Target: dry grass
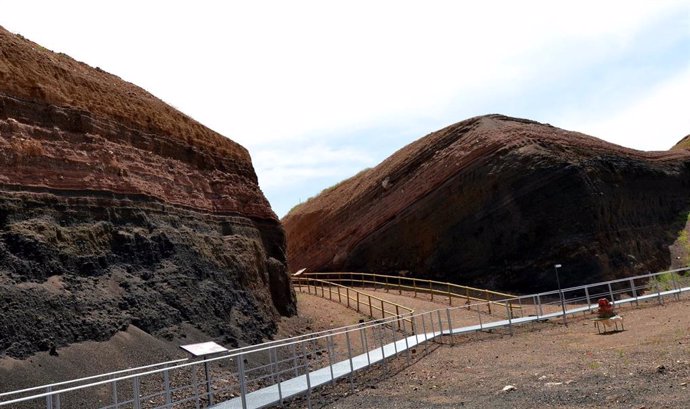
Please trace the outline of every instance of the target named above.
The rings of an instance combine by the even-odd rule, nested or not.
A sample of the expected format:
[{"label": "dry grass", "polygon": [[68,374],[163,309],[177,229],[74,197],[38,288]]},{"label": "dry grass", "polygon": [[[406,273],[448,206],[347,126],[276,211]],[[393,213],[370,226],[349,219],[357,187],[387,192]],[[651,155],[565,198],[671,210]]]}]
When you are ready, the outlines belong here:
[{"label": "dry grass", "polygon": [[0,27],[0,92],[23,99],[60,106],[70,107],[86,111],[97,117],[113,120],[146,132],[170,135],[184,143],[186,141],[197,147],[216,151],[220,154],[248,161],[248,152],[238,144],[209,129],[140,88],[98,68],[93,68],[64,54],[57,54],[18,35],[13,34]]}]

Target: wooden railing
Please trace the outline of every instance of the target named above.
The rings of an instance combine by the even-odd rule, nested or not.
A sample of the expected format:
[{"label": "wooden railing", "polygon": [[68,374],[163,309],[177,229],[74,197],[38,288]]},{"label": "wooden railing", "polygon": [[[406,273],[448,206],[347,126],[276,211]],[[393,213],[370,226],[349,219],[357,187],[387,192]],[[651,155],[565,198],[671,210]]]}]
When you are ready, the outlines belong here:
[{"label": "wooden railing", "polygon": [[[488,312],[492,313],[492,306],[499,307],[502,312],[506,307],[505,302],[499,300],[512,299],[514,295],[490,290],[471,287],[445,282],[409,277],[386,275],[373,273],[351,272],[309,272],[292,278],[303,277],[316,278],[351,287],[364,287],[371,286],[375,288],[379,286],[384,288],[387,292],[393,290],[400,294],[404,291],[412,292],[415,298],[419,294],[428,294],[433,302],[435,297],[442,300],[447,300],[448,305],[468,305],[476,303],[486,303]],[[515,315],[519,315],[520,306],[509,302],[508,306]]]},{"label": "wooden railing", "polygon": [[409,317],[414,313],[414,310],[408,307],[382,299],[346,286],[336,283],[307,276],[292,276],[294,287],[298,291],[316,295],[344,305],[352,309],[376,319],[381,318],[400,317],[397,321],[398,329],[414,331],[413,324]]}]

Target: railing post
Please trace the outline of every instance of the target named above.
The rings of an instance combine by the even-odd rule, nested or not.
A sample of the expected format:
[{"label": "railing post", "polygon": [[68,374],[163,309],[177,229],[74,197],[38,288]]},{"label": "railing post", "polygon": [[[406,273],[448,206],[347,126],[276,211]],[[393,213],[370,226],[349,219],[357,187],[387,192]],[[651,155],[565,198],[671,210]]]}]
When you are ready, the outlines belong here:
[{"label": "railing post", "polygon": [[371,296],[368,296],[368,300],[370,316],[373,317],[374,317],[373,313],[373,309],[371,300]]},{"label": "railing post", "polygon": [[482,321],[481,312],[479,306],[478,306],[477,310],[479,321],[480,332],[482,329],[483,331],[483,325]]},{"label": "railing post", "polygon": [[427,353],[428,343],[428,334],[426,330],[425,319],[426,312],[421,315],[422,319],[422,328],[424,335],[424,350],[425,354]]},{"label": "railing post", "polygon": [[385,319],[385,313],[384,302],[382,299],[380,303],[381,305],[382,320],[383,319]]},{"label": "railing post", "polygon": [[[397,321],[397,325],[399,331],[401,328],[401,322],[399,309],[399,305],[397,304],[395,304],[395,309],[396,317],[398,317],[396,323]],[[404,330],[404,320],[402,325],[403,327]]]},{"label": "railing post", "polygon": [[409,339],[408,341],[409,336],[407,333],[403,332],[403,336],[405,341],[405,346],[407,361],[409,365],[411,358],[411,354],[409,344]]},{"label": "railing post", "polygon": [[329,364],[331,379],[331,383],[333,386],[334,382],[333,361],[333,355],[334,351],[333,346],[333,342],[332,335],[327,336],[327,347],[329,358]]},{"label": "railing post", "polygon": [[350,301],[349,288],[351,287],[346,287],[346,295],[347,303],[347,307],[350,308]]},{"label": "railing post", "polygon": [[658,301],[660,305],[663,305],[663,300],[661,294],[661,290],[658,283],[658,276],[656,276],[655,279],[655,287],[657,291]]},{"label": "railing post", "polygon": [[449,330],[449,334],[451,338],[451,342],[454,346],[455,344],[455,340],[453,332],[453,328],[451,318],[450,310],[448,307],[446,310],[448,325]]},{"label": "railing post", "polygon": [[282,392],[280,383],[280,378],[276,376],[278,372],[278,360],[276,351],[278,347],[270,347],[268,350],[271,374],[271,382],[276,385],[278,390],[279,400],[282,406]]},{"label": "railing post", "polygon": [[450,284],[449,282],[447,286],[447,290],[449,301],[449,305],[452,306],[452,298],[450,288]]},{"label": "railing post", "polygon": [[294,369],[295,377],[299,376],[299,370],[298,372],[299,362],[298,364],[296,345],[295,343],[290,343],[293,356],[293,367]]},{"label": "railing post", "polygon": [[419,345],[419,340],[416,322],[416,319],[413,313],[411,312],[410,311],[410,316],[411,324],[414,336],[415,336],[416,345]]},{"label": "railing post", "polygon": [[631,290],[633,297],[635,298],[636,306],[639,307],[639,301],[634,283],[634,279],[632,278],[628,281],[630,282]]},{"label": "railing post", "polygon": [[677,273],[671,272],[671,278],[674,292],[677,300],[680,300],[680,290],[679,292],[680,286],[677,285],[675,274]]},{"label": "railing post", "polygon": [[432,314],[430,312],[430,316],[429,314],[431,328],[432,338],[433,340],[436,336],[436,334],[434,322],[434,318]]},{"label": "railing post", "polygon": [[537,294],[536,297],[537,297],[538,311],[538,318],[542,316],[543,316],[543,310],[539,294]]},{"label": "railing post", "polygon": [[[397,342],[395,338],[395,331],[391,330],[391,332],[393,343],[395,356],[397,356],[398,353]],[[385,327],[382,323],[382,328],[384,331],[384,335],[385,333]]]},{"label": "railing post", "polygon": [[354,391],[353,375],[354,371],[353,363],[352,358],[352,352],[350,340],[350,331],[348,330],[345,332],[347,347],[349,364],[350,368],[349,376],[350,384],[351,391]]},{"label": "railing post", "polygon": [[360,299],[359,294],[360,294],[357,290],[356,294],[357,312],[360,312]]},{"label": "railing post", "polygon": [[166,369],[163,374],[164,379],[165,397],[165,403],[167,407],[171,407],[172,403],[172,396],[170,386],[169,370],[167,369]]},{"label": "railing post", "polygon": [[[244,358],[244,354],[240,354],[237,358],[238,374],[240,386],[241,405],[243,409],[247,409],[247,402],[246,398],[247,392],[245,375]],[[296,355],[295,358],[296,360]]]},{"label": "railing post", "polygon": [[117,381],[114,380],[112,383],[112,393],[113,407],[116,409],[120,408],[119,407],[119,404],[117,386]]},{"label": "railing post", "polygon": [[507,315],[508,319],[509,331],[511,336],[513,335],[512,320],[512,316],[510,306],[510,302],[506,300],[505,304],[506,308]]},{"label": "railing post", "polygon": [[611,303],[615,304],[615,298],[612,289],[611,284],[609,281],[608,286],[609,294],[611,298]]},{"label": "railing post", "polygon": [[429,288],[431,296],[431,300],[432,302],[434,298],[434,291],[432,285],[432,283],[429,279]]},{"label": "railing post", "polygon": [[591,308],[592,304],[590,298],[588,287],[585,287],[585,294],[588,307],[588,311],[591,311],[592,307]]},{"label": "railing post", "polygon": [[360,328],[361,343],[366,352],[367,360],[368,365],[371,365],[371,361],[370,356],[368,345],[365,328]]},{"label": "railing post", "polygon": [[133,401],[134,409],[141,409],[140,388],[139,377],[137,376],[133,378]]},{"label": "railing post", "polygon": [[[380,347],[382,356],[382,363],[384,368],[384,372],[388,371],[386,360],[384,345],[383,332],[383,324],[378,324],[380,325],[372,326],[372,334],[374,337],[374,339],[379,338]],[[377,336],[376,332],[376,328],[380,329],[379,330],[379,335]]]},{"label": "railing post", "polygon": [[207,407],[209,407],[213,405],[213,392],[211,383],[212,381],[209,372],[208,363],[206,360],[206,356],[203,357],[204,363],[204,369],[206,385],[207,393]]},{"label": "railing post", "polygon": [[311,398],[311,390],[310,369],[308,359],[308,353],[305,342],[301,342],[305,366],[305,373],[307,385],[307,404],[309,409],[313,408],[312,407]]},{"label": "railing post", "polygon": [[417,296],[417,283],[416,285],[417,280],[418,279],[414,278],[411,280],[413,281],[414,293],[414,298],[418,297]]},{"label": "railing post", "polygon": [[439,324],[439,336],[442,336],[443,334],[443,328],[441,315],[440,310],[437,310],[437,316]]},{"label": "railing post", "polygon": [[399,295],[402,295],[402,290],[401,277],[398,277],[398,287]]},{"label": "railing post", "polygon": [[49,393],[53,392],[52,391],[52,387],[50,386],[49,385],[46,389],[46,393],[48,393],[50,394],[46,396],[46,409],[53,409],[53,395]]},{"label": "railing post", "polygon": [[195,409],[199,409],[201,400],[199,394],[198,388],[199,384],[197,378],[197,371],[195,366],[191,366],[190,368],[191,372],[193,391],[195,405]]}]

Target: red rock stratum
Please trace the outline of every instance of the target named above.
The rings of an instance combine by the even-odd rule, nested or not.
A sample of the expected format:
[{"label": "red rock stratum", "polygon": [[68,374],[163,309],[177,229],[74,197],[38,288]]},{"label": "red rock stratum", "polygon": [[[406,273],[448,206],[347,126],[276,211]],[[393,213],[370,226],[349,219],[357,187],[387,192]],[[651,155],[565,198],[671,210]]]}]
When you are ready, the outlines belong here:
[{"label": "red rock stratum", "polygon": [[181,335],[183,325],[191,324],[225,344],[258,341],[273,334],[278,313],[293,314],[296,303],[286,273],[284,230],[258,186],[250,157],[245,148],[201,125],[140,88],[113,75],[49,50],[0,28],[0,310],[0,355],[23,357],[39,350],[85,340],[104,340],[131,324],[166,338]]},{"label": "red rock stratum", "polygon": [[561,278],[564,286],[605,280],[672,266],[672,252],[675,263],[688,263],[687,234],[682,238],[690,206],[690,153],[681,146],[665,152],[642,152],[614,145],[580,133],[567,131],[546,124],[497,115],[469,119],[430,134],[405,147],[375,167],[362,172],[296,207],[283,220],[288,239],[288,264],[292,270],[304,267],[318,271],[409,272],[413,275],[447,279],[451,281],[513,291],[531,291],[556,288],[553,264],[562,263]]}]

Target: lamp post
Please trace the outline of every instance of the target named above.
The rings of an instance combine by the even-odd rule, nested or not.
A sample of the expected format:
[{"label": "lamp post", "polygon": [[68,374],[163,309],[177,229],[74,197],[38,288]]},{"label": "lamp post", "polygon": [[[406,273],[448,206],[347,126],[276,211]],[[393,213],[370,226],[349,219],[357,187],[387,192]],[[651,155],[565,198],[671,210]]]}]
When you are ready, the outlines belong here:
[{"label": "lamp post", "polygon": [[555,264],[554,266],[556,275],[557,283],[560,299],[563,315],[562,314],[564,324],[567,328],[567,323],[566,312],[564,302],[564,296],[561,288],[558,269],[562,267],[562,265],[560,264]]}]

